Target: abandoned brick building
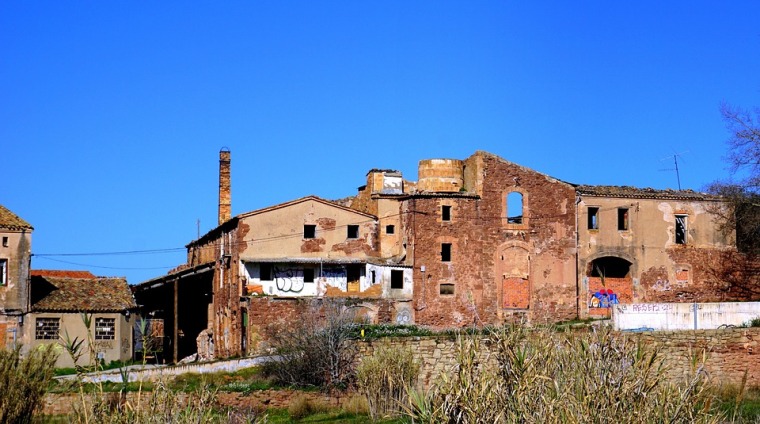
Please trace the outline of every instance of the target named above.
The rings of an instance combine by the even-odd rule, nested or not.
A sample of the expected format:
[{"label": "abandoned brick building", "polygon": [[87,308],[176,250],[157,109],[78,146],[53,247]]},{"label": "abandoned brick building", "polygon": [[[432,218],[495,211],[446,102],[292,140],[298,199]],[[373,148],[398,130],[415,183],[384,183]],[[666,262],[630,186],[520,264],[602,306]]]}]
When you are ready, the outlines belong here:
[{"label": "abandoned brick building", "polygon": [[734,297],[716,275],[722,253],[735,250],[733,233],[721,233],[710,211],[723,206],[720,199],[697,192],[580,185],[565,182],[481,151],[464,160],[438,159],[420,161],[417,182],[407,181],[395,170],[371,170],[356,195],[336,203],[312,196],[231,217],[230,151],[220,151],[219,226],[187,245],[187,263],[168,274],[135,286],[135,295],[148,314],[162,315],[175,360],[194,352],[196,337],[211,333],[216,357],[237,355],[254,348],[262,324],[292,314],[292,298],[356,297],[370,320],[442,327],[494,324],[523,319],[534,322],[552,322],[607,314],[609,303],[719,301]]}]

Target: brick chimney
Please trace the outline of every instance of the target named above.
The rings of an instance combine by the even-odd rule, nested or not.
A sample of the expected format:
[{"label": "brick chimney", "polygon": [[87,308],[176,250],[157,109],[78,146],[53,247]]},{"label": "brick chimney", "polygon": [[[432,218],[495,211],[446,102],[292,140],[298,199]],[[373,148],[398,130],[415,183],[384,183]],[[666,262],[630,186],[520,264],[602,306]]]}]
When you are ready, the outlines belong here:
[{"label": "brick chimney", "polygon": [[231,218],[231,182],[230,169],[231,153],[228,148],[224,147],[219,151],[219,192],[218,215],[218,224],[220,225]]}]

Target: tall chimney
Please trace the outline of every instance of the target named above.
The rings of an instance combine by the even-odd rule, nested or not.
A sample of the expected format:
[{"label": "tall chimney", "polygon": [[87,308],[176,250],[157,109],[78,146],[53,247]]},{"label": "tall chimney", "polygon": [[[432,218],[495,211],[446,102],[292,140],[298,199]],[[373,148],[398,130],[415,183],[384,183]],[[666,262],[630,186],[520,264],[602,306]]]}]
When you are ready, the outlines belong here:
[{"label": "tall chimney", "polygon": [[230,159],[231,154],[229,148],[223,147],[219,153],[219,192],[218,215],[218,224],[220,225],[231,218],[231,194]]}]

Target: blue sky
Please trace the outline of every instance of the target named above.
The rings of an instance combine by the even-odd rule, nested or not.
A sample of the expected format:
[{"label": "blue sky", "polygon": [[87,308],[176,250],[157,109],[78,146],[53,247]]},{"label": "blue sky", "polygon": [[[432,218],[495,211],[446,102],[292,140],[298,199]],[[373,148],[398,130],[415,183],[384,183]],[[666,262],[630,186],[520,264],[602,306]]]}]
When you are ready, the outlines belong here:
[{"label": "blue sky", "polygon": [[465,158],[480,149],[570,182],[666,188],[678,186],[671,156],[679,154],[682,187],[698,189],[727,174],[723,160],[727,135],[718,110],[722,101],[745,108],[760,107],[760,1],[515,2],[476,1],[376,1],[116,2],[7,1],[0,3],[0,140],[2,156],[0,202],[34,225],[33,254],[95,253],[166,249],[170,252],[132,255],[34,257],[33,268],[87,269],[99,275],[127,276],[132,284],[160,275],[185,260],[182,247],[197,236],[197,219],[202,233],[216,226],[218,152],[224,145],[232,150],[233,215],[311,194],[331,199],[354,195],[370,168],[393,168],[415,181],[418,160],[436,158]]}]

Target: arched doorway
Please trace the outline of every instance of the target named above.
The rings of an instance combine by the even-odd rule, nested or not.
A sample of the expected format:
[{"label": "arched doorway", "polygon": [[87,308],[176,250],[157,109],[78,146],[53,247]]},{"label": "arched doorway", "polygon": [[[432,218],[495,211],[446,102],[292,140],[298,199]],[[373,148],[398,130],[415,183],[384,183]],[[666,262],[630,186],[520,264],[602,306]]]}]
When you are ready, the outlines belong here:
[{"label": "arched doorway", "polygon": [[620,303],[631,303],[633,299],[633,284],[631,274],[632,263],[625,259],[614,256],[604,256],[595,259],[588,264],[587,270],[588,288],[589,294],[588,298],[589,316],[609,316],[612,305]]}]

